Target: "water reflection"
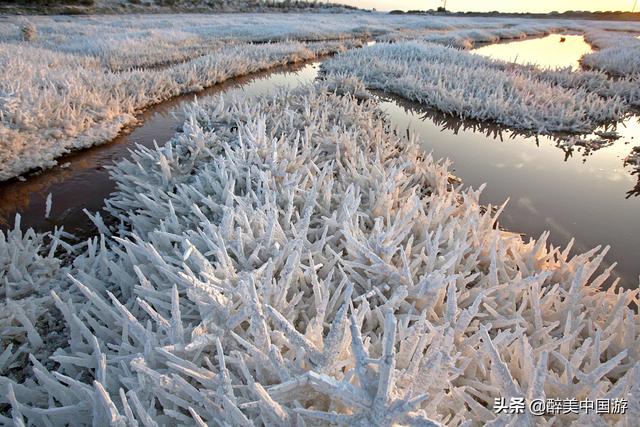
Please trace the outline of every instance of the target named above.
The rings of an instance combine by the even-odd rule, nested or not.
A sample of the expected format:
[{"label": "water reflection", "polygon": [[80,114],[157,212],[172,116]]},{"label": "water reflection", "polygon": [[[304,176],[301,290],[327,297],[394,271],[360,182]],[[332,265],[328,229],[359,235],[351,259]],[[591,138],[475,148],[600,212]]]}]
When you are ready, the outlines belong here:
[{"label": "water reflection", "polygon": [[453,160],[454,173],[467,184],[476,187],[488,183],[481,200],[484,204],[501,204],[510,196],[510,200],[500,220],[500,227],[537,238],[544,230],[551,230],[551,244],[565,246],[572,237],[576,237],[575,250],[585,251],[601,244],[612,245],[607,259],[619,261],[617,272],[627,287],[637,286],[640,273],[640,197],[624,199],[639,188],[635,178],[623,164],[624,158],[632,148],[626,142],[640,126],[637,118],[631,119],[617,129],[621,137],[598,150],[586,151],[579,146],[563,154],[558,148],[562,137],[533,136],[480,122],[464,121],[396,98],[383,101],[382,108],[388,113],[391,123],[402,132],[417,133],[425,150],[433,152],[436,158],[447,157]]},{"label": "water reflection", "polygon": [[[103,211],[104,200],[115,188],[114,182],[109,179],[109,174],[104,166],[129,156],[129,152],[137,143],[151,148],[155,140],[162,144],[171,138],[183,123],[182,106],[196,97],[200,99],[235,90],[244,92],[250,95],[266,94],[281,86],[292,87],[313,81],[318,73],[319,61],[309,63],[285,66],[222,83],[201,92],[177,97],[149,109],[139,116],[142,125],[106,144],[70,154],[58,160],[58,164],[67,166],[47,170],[39,175],[30,176],[23,182],[16,179],[0,183],[0,230],[13,227],[16,212],[21,214],[23,228],[32,227],[38,231],[52,230],[56,226],[64,225],[66,231],[73,233],[79,237],[87,237],[95,233],[95,229],[83,210],[87,208],[90,212]],[[46,198],[51,193],[53,202],[50,217],[44,219]]]},{"label": "water reflection", "polygon": [[561,67],[569,67],[573,70],[581,69],[579,60],[584,55],[593,51],[581,35],[568,35],[552,34],[541,38],[532,39],[487,45],[474,49],[471,52],[492,58],[520,64],[532,64],[537,66],[554,68]]}]

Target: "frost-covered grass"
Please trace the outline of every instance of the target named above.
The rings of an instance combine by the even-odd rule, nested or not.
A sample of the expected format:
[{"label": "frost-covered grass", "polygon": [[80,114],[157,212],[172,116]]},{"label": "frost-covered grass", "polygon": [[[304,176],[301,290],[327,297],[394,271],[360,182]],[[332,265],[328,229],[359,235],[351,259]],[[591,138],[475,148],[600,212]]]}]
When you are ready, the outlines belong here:
[{"label": "frost-covered grass", "polygon": [[36,233],[31,229],[25,232],[21,231],[19,215],[15,223],[15,228],[6,232],[0,231],[0,365],[0,373],[22,381],[29,372],[25,367],[28,363],[28,355],[49,356],[56,345],[64,345],[64,341],[60,341],[58,332],[64,324],[56,310],[49,293],[53,289],[57,289],[65,273],[68,269],[60,258],[60,252],[66,252],[71,248],[60,239],[66,236],[61,230],[42,234]]},{"label": "frost-covered grass", "polygon": [[640,39],[638,39],[638,32],[631,33],[616,31],[594,30],[586,31],[585,40],[599,50],[595,52],[584,56],[581,61],[583,65],[589,68],[601,70],[616,76],[635,76],[637,82],[640,84]]},{"label": "frost-covered grass", "polygon": [[556,131],[589,132],[599,124],[620,119],[632,105],[640,105],[640,89],[635,79],[610,80],[604,73],[575,73],[568,70],[540,70],[530,66],[521,66],[487,58],[449,47],[427,43],[412,41],[392,44],[382,43],[342,54],[326,62],[323,67],[327,72],[359,77],[369,87],[390,92],[458,117],[491,121],[517,129],[526,129],[544,133]]},{"label": "frost-covered grass", "polygon": [[[69,151],[108,141],[124,127],[133,123],[136,112],[156,102],[230,78],[290,61],[302,60],[349,45],[354,37],[373,36],[397,40],[416,37],[453,45],[538,34],[565,29],[577,31],[588,27],[581,21],[543,21],[496,18],[473,18],[421,16],[398,16],[373,13],[325,14],[253,14],[112,15],[75,17],[57,16],[6,17],[0,23],[0,181],[33,169],[53,166],[57,157]],[[589,22],[589,28],[600,30],[627,30],[640,27],[634,23]]]},{"label": "frost-covered grass", "polygon": [[280,42],[260,45],[246,44],[223,46],[206,55],[162,69],[135,69],[119,72],[103,70],[93,59],[75,55],[55,53],[45,49],[28,46],[0,45],[0,55],[3,65],[0,69],[0,138],[0,180],[7,179],[34,168],[53,166],[56,158],[73,149],[83,148],[111,140],[126,126],[136,122],[135,114],[146,107],[183,93],[196,91],[231,78],[270,68],[278,65],[306,60],[325,54],[341,50],[358,43],[350,41],[321,42]]},{"label": "frost-covered grass", "polygon": [[[529,415],[494,415],[494,397],[578,399],[628,398],[627,415],[559,414],[546,421],[566,425],[633,424],[640,410],[640,319],[631,307],[638,304],[638,291],[623,291],[608,281],[610,270],[595,273],[607,250],[574,255],[546,244],[547,234],[530,241],[496,228],[496,215],[478,204],[479,192],[453,184],[446,162],[435,161],[416,144],[391,133],[375,103],[332,94],[318,85],[252,99],[215,99],[191,106],[182,133],[156,149],[139,148],[130,161],[122,161],[111,171],[118,187],[107,206],[120,223],[76,255],[65,287],[59,284],[50,298],[64,315],[68,343],[50,356],[54,369],[31,357],[33,374],[19,382],[12,376],[0,378],[0,401],[9,405],[1,421],[40,425],[93,424],[196,425],[308,425],[460,425],[466,421],[518,425],[535,424]],[[355,81],[330,80],[331,88],[363,90]],[[33,255],[18,266],[21,270],[37,268],[44,262]]]},{"label": "frost-covered grass", "polygon": [[534,37],[547,35],[551,33],[566,31],[571,26],[562,25],[556,22],[550,23],[539,23],[533,20],[533,23],[528,22],[524,22],[504,27],[489,26],[470,29],[453,29],[446,31],[438,31],[429,29],[423,30],[396,31],[378,38],[382,41],[387,41],[418,40],[464,49],[472,49],[477,43],[495,43],[502,40],[521,39],[528,37]]},{"label": "frost-covered grass", "polygon": [[[289,62],[304,60],[355,45],[352,37],[392,31],[400,21],[379,16],[359,15],[252,14],[224,15],[178,15],[8,18],[0,23],[0,181],[36,168],[55,166],[55,159],[71,150],[105,142],[115,137],[125,126],[135,123],[135,114],[145,107],[176,95],[209,86],[227,79]],[[504,24],[487,20],[483,23],[458,19],[442,21],[431,19],[413,19],[402,21],[406,28],[456,28],[474,25],[499,26]],[[26,40],[23,31],[27,26],[36,36]],[[318,42],[308,42],[294,40],[326,40]]]},{"label": "frost-covered grass", "polygon": [[0,41],[16,46],[24,41],[22,29],[27,25],[36,29],[38,36],[29,45],[59,52],[64,52],[93,58],[112,70],[149,66],[188,59],[207,53],[221,43],[256,42],[298,40],[302,41],[352,38],[366,35],[417,34],[435,31],[460,31],[471,28],[477,33],[482,30],[512,31],[505,27],[513,26],[533,31],[541,24],[523,24],[518,20],[488,18],[474,19],[431,17],[399,17],[391,15],[358,13],[352,14],[288,14],[265,13],[261,14],[233,14],[128,15],[124,16],[112,15],[77,17],[59,17],[36,16],[25,18],[8,18],[0,22]]}]

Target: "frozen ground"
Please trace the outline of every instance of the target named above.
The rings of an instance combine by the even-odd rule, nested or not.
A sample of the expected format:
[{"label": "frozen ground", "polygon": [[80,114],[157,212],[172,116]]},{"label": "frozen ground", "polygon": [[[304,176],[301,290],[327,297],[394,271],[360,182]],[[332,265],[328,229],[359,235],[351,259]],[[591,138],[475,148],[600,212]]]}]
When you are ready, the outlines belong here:
[{"label": "frozen ground", "polygon": [[[574,255],[546,244],[546,234],[527,243],[520,236],[495,229],[496,214],[478,204],[479,191],[462,188],[449,176],[448,163],[435,161],[414,143],[391,134],[375,104],[333,94],[317,85],[249,101],[217,99],[192,106],[182,134],[157,149],[142,149],[112,170],[119,189],[108,201],[109,210],[121,223],[110,230],[97,218],[102,235],[84,247],[62,248],[61,253],[73,251],[73,264],[61,264],[39,235],[14,233],[0,237],[0,259],[14,267],[2,280],[3,291],[13,293],[15,301],[2,304],[3,347],[0,401],[8,405],[2,422],[60,425],[70,424],[219,425],[222,418],[235,425],[251,425],[249,420],[270,425],[459,425],[465,422],[523,425],[535,422],[526,415],[495,415],[492,408],[495,397],[558,398],[628,398],[628,415],[560,414],[546,420],[565,425],[633,424],[640,408],[640,319],[629,306],[638,303],[638,291],[623,291],[609,285],[608,272],[595,273],[607,249]],[[30,307],[29,299],[40,298],[39,306],[63,312],[53,344],[48,338],[50,319]],[[329,87],[364,94],[356,81],[331,80]],[[19,369],[27,353],[31,353],[29,370]],[[60,341],[66,344],[46,358]]]},{"label": "frozen ground", "polygon": [[359,77],[369,87],[393,93],[459,117],[496,122],[513,128],[531,130],[542,133],[557,131],[590,132],[600,124],[618,120],[633,107],[640,106],[640,91],[637,76],[613,80],[603,73],[591,72],[573,72],[569,70],[543,70],[490,59],[450,47],[419,41],[407,41],[395,43],[382,43],[342,54],[324,64],[323,68],[328,72]]},{"label": "frozen ground", "polygon": [[640,77],[640,40],[637,32],[633,33],[616,32],[599,30],[591,30],[586,32],[585,38],[590,44],[598,49],[598,51],[585,56],[582,62],[584,66],[595,69],[601,70],[616,76],[624,76],[635,75],[637,82]]},{"label": "frozen ground", "polygon": [[[135,114],[145,107],[181,93],[197,90],[232,77],[288,62],[302,60],[354,46],[354,37],[378,36],[392,40],[414,38],[459,46],[563,30],[575,30],[584,26],[581,22],[486,18],[473,19],[353,13],[346,14],[128,15],[69,17],[6,17],[0,21],[0,179],[5,180],[33,169],[50,167],[56,164],[55,159],[68,151],[106,142],[135,122]],[[565,109],[579,108],[560,118],[561,124],[552,124],[551,128],[563,127],[565,121],[573,122],[578,114],[587,114],[587,120],[607,119],[621,111],[621,102],[596,100],[581,94],[578,102],[569,103]],[[636,26],[629,23],[588,22],[591,30],[604,33],[605,29],[628,30]],[[559,89],[555,91],[565,97],[573,96],[575,92]],[[539,84],[523,90],[537,93]],[[258,46],[255,42],[275,42]]]}]

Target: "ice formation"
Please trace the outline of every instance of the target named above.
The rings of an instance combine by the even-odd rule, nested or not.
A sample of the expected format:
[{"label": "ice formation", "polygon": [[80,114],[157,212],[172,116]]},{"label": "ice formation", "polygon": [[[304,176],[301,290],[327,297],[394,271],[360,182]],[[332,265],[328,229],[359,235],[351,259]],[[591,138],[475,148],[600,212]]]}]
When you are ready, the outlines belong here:
[{"label": "ice formation", "polygon": [[572,72],[568,70],[542,70],[487,58],[449,47],[415,41],[393,43],[381,43],[361,49],[351,50],[326,62],[323,67],[327,72],[359,77],[369,87],[390,92],[458,117],[491,121],[517,129],[527,129],[542,133],[557,131],[586,132],[594,130],[599,124],[618,120],[628,112],[631,106],[640,106],[640,88],[634,79],[611,80],[601,72]]},{"label": "ice formation", "polygon": [[0,57],[5,60],[0,72],[0,141],[0,180],[4,180],[32,169],[54,165],[56,158],[73,149],[83,148],[111,140],[126,126],[136,122],[135,114],[144,108],[180,94],[199,90],[234,77],[288,63],[305,60],[354,45],[355,41],[306,42],[282,42],[270,44],[246,44],[222,46],[203,56],[162,69],[136,69],[114,72],[97,67],[94,60],[79,56],[56,53],[35,47],[0,45]]},{"label": "ice formation", "polygon": [[637,33],[632,33],[617,31],[596,30],[587,31],[585,35],[587,42],[598,49],[597,51],[584,56],[581,61],[584,66],[595,69],[601,70],[616,76],[634,76],[637,85],[640,85],[640,40],[637,36]]},{"label": "ice formation", "polygon": [[[546,244],[547,234],[530,242],[496,227],[497,213],[478,204],[480,191],[461,187],[448,171],[448,161],[436,161],[414,142],[391,133],[374,101],[334,94],[326,87],[364,91],[353,79],[344,82],[334,75],[330,82],[248,100],[218,98],[191,106],[181,134],[156,149],[138,148],[131,161],[122,161],[111,170],[118,187],[106,206],[117,221],[110,226],[93,217],[101,235],[74,249],[73,262],[65,265],[42,254],[53,254],[34,233],[0,235],[0,264],[15,266],[17,272],[3,279],[3,289],[20,289],[5,305],[51,291],[46,304],[54,304],[64,318],[66,342],[57,349],[47,340],[47,350],[33,351],[28,376],[4,368],[0,381],[1,423],[46,425],[307,425],[418,426],[486,424],[497,425],[535,425],[529,415],[496,415],[491,408],[496,397],[628,398],[627,415],[559,414],[543,421],[573,425],[633,424],[640,413],[640,318],[635,311],[639,291],[623,290],[609,280],[610,269],[597,273],[607,249],[574,255]],[[36,349],[48,328],[35,317],[27,323],[15,316],[2,324],[20,324],[13,348]],[[15,350],[7,348],[0,360],[12,360]],[[52,289],[35,287],[46,276]]]},{"label": "ice formation", "polygon": [[[2,302],[0,306],[0,373],[22,381],[29,372],[25,369],[30,354],[39,356],[44,359],[57,346],[64,346],[64,336],[57,333],[64,327],[60,316],[56,311],[49,293],[53,289],[57,289],[67,269],[61,255],[70,253],[71,247],[61,239],[68,236],[61,230],[56,230],[52,233],[39,234],[30,229],[24,233],[20,227],[20,218],[18,214],[15,223],[15,228],[4,233],[0,230],[0,298]],[[6,384],[4,379],[0,379],[0,383]],[[2,389],[2,394],[6,394],[6,389]]]},{"label": "ice formation", "polygon": [[[233,77],[291,61],[306,59],[354,45],[353,38],[377,37],[388,40],[417,39],[462,47],[478,42],[543,34],[565,30],[611,35],[640,29],[636,23],[556,20],[537,20],[419,16],[399,16],[373,13],[299,14],[263,14],[151,15],[117,15],[73,17],[65,16],[32,16],[27,23],[22,18],[8,17],[0,22],[0,168],[0,181],[32,169],[54,166],[57,157],[69,151],[108,141],[126,126],[135,122],[136,111],[161,100]],[[599,86],[598,94],[608,97],[640,98],[637,79],[611,87],[600,78],[591,76],[580,83]],[[611,55],[612,50],[592,36],[594,42],[603,45],[602,56]],[[575,77],[562,76],[558,85],[562,86]],[[596,61],[590,56],[584,63]]]}]

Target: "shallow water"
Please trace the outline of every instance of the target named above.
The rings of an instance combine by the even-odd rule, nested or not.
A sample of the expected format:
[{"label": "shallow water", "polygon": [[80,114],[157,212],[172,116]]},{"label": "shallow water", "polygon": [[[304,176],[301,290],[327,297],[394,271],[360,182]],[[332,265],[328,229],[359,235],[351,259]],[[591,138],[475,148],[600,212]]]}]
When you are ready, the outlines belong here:
[{"label": "shallow water", "polygon": [[[139,144],[150,147],[157,141],[162,144],[174,135],[183,122],[182,107],[196,97],[200,99],[232,90],[243,91],[251,95],[267,94],[280,86],[294,86],[310,82],[317,76],[320,62],[316,62],[278,67],[271,70],[231,80],[195,94],[191,94],[177,97],[146,110],[139,118],[142,125],[106,144],[71,154],[57,160],[60,165],[69,164],[66,168],[58,167],[45,171],[39,175],[30,176],[24,183],[15,179],[0,184],[0,230],[13,226],[16,212],[20,213],[23,230],[31,226],[38,231],[52,230],[56,226],[64,225],[65,230],[79,237],[86,237],[95,234],[95,228],[82,209],[93,212],[102,210],[105,198],[114,190],[115,186],[104,166],[129,156],[129,151]],[[49,219],[44,217],[48,193],[52,194],[52,208]]]},{"label": "shallow water", "polygon": [[551,230],[550,242],[565,247],[573,235],[576,240],[573,253],[586,251],[599,245],[612,245],[605,261],[618,261],[617,274],[623,279],[625,287],[637,287],[640,273],[640,200],[640,178],[631,174],[631,169],[623,167],[623,160],[640,139],[640,122],[638,118],[630,119],[616,129],[622,137],[611,145],[585,155],[580,152],[567,153],[556,146],[556,142],[550,137],[529,137],[493,126],[469,121],[464,122],[420,107],[415,104],[395,99],[383,102],[382,107],[388,114],[391,121],[401,131],[417,134],[425,150],[433,153],[435,158],[447,157],[453,160],[453,173],[462,179],[465,184],[476,188],[487,182],[487,188],[482,192],[481,203],[499,205],[511,197],[499,221],[502,228],[536,238],[545,230]]},{"label": "shallow water", "polygon": [[579,61],[582,56],[593,51],[581,35],[568,35],[552,34],[545,37],[501,43],[487,45],[471,50],[471,52],[492,58],[520,64],[531,64],[536,66],[553,68],[562,67],[570,67],[574,70],[580,69]]}]

